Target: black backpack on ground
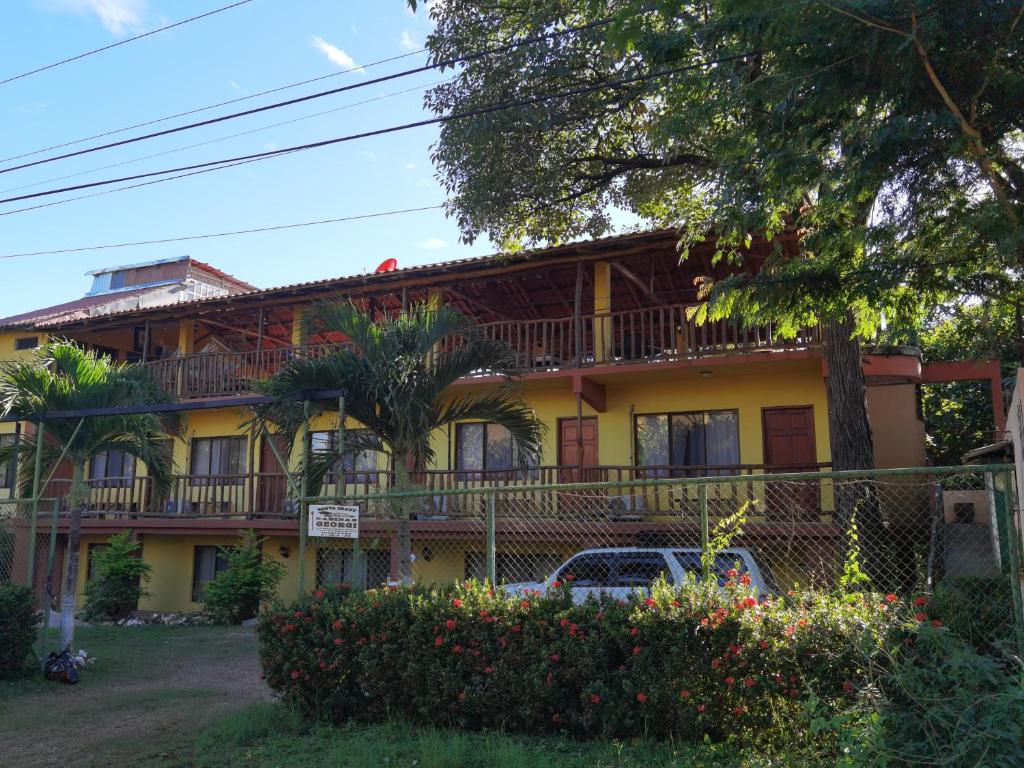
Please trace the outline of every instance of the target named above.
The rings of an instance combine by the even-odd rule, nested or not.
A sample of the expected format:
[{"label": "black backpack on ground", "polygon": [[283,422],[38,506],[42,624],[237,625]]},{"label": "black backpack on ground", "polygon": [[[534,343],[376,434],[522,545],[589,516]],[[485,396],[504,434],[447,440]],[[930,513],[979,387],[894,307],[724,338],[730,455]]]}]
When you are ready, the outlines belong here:
[{"label": "black backpack on ground", "polygon": [[63,650],[59,654],[51,651],[44,665],[44,674],[47,679],[71,685],[78,683],[79,679],[77,669],[67,650]]}]

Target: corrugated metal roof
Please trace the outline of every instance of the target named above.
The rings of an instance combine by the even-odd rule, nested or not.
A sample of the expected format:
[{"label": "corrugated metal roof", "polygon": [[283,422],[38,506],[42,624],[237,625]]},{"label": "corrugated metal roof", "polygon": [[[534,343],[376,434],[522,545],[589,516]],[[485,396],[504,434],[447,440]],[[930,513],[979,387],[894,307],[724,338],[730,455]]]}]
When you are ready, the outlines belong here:
[{"label": "corrugated metal roof", "polygon": [[[354,275],[299,282],[263,289],[240,290],[225,296],[215,296],[179,302],[174,302],[95,315],[89,319],[128,317],[134,315],[143,316],[173,308],[177,312],[186,312],[191,308],[213,306],[219,303],[231,303],[239,299],[281,296],[293,293],[367,286],[376,283],[385,285],[415,276],[435,274],[442,275],[448,272],[489,265],[502,266],[534,260],[542,260],[566,255],[574,251],[591,250],[611,250],[616,246],[626,247],[646,242],[655,243],[677,238],[678,230],[662,229],[573,242],[558,246],[464,258],[408,267],[381,274],[367,272]],[[39,327],[56,328],[83,318],[39,322]]]},{"label": "corrugated metal roof", "polygon": [[12,316],[0,319],[0,327],[33,326],[51,325],[57,323],[74,321],[88,315],[85,311],[102,305],[118,303],[127,297],[138,295],[154,290],[153,286],[147,286],[142,288],[122,290],[112,293],[94,295]]}]

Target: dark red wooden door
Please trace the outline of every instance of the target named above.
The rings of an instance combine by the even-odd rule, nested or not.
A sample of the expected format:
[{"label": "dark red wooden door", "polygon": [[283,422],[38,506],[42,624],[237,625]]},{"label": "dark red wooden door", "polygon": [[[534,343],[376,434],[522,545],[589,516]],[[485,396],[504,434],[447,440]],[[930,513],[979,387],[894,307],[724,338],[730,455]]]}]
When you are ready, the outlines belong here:
[{"label": "dark red wooden door", "polygon": [[288,461],[287,442],[283,435],[265,435],[261,442],[259,473],[256,512],[268,515],[278,515],[283,512],[287,494],[287,475],[270,445],[270,440],[274,440],[274,445],[283,460]]},{"label": "dark red wooden door", "polygon": [[[762,410],[765,472],[770,473],[785,473],[817,471],[817,460],[813,406],[799,407],[767,408]],[[820,512],[820,489],[818,481],[807,480],[789,482],[767,483],[765,489],[765,503],[769,516],[789,518],[795,515],[802,517],[815,516]]]},{"label": "dark red wooden door", "polygon": [[[598,435],[598,426],[596,417],[586,417],[581,420],[574,418],[559,419],[559,448],[558,457],[559,465],[564,468],[560,471],[560,482],[599,482]],[[582,425],[582,432],[578,429]]]}]

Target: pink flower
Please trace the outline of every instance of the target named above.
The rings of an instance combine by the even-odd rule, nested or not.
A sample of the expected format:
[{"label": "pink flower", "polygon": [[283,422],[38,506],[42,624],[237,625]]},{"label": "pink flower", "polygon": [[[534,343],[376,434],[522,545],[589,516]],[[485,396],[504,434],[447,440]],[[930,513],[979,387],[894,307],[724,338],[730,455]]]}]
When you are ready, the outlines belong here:
[{"label": "pink flower", "polygon": [[561,660],[559,654],[552,654],[551,657],[551,661],[555,663],[557,663]]},{"label": "pink flower", "polygon": [[493,672],[493,668],[489,666],[488,666],[484,668],[483,672],[486,674],[490,674]]},{"label": "pink flower", "polygon": [[296,680],[300,677],[300,672],[296,670],[293,670],[290,675],[292,680]]},{"label": "pink flower", "polygon": [[634,646],[632,651],[633,655],[637,655],[641,653],[641,648],[638,646]]},{"label": "pink flower", "polygon": [[462,608],[463,604],[462,600],[458,598],[454,598],[452,602],[453,606],[457,609]]},{"label": "pink flower", "polygon": [[729,686],[733,685],[735,682],[735,678],[732,676],[728,676],[724,679],[724,683]]},{"label": "pink flower", "polygon": [[591,703],[595,705],[600,704],[601,698],[599,694],[595,693],[590,696]]},{"label": "pink flower", "polygon": [[630,631],[631,636],[637,636],[639,631],[637,627],[632,627]]},{"label": "pink flower", "polygon": [[686,699],[690,698],[692,694],[689,690],[681,690],[679,695],[681,699]]},{"label": "pink flower", "polygon": [[648,696],[646,694],[642,693],[637,693],[636,698],[638,702],[642,704],[646,702],[648,700]]},{"label": "pink flower", "polygon": [[752,678],[747,677],[744,681],[744,685],[748,688],[752,688],[756,685],[756,681]]},{"label": "pink flower", "polygon": [[448,619],[446,623],[446,628],[450,631],[455,629],[457,624],[456,620],[452,619]]},{"label": "pink flower", "polygon": [[697,706],[697,710],[700,714],[701,713],[705,712],[706,708],[706,705],[702,703]]},{"label": "pink flower", "polygon": [[439,635],[435,637],[434,642],[435,647],[440,647],[442,646],[444,641],[442,636]]}]

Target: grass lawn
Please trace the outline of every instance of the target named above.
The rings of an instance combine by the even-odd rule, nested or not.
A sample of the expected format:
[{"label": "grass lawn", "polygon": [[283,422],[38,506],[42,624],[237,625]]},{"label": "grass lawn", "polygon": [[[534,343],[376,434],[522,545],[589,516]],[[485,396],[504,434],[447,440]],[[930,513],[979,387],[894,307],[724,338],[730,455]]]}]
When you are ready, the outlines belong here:
[{"label": "grass lawn", "polygon": [[472,734],[394,725],[327,727],[306,725],[285,706],[275,702],[259,678],[254,632],[235,627],[87,627],[77,631],[75,643],[97,659],[83,671],[78,686],[62,686],[40,678],[0,683],[0,767],[29,768],[36,766],[101,766],[105,768],[140,768],[322,767],[492,768],[670,768],[745,768],[792,765],[725,747],[702,745],[584,743],[555,738],[529,738],[490,734]]}]

